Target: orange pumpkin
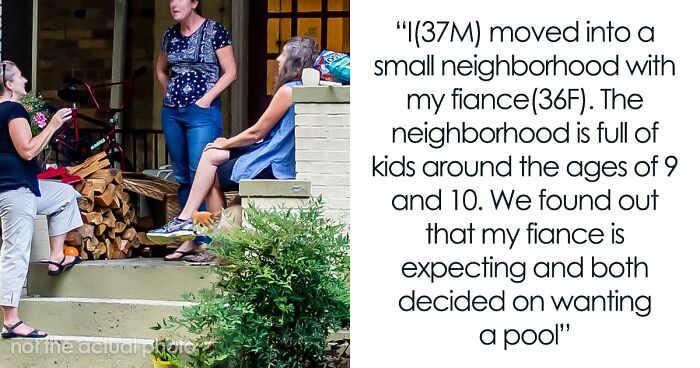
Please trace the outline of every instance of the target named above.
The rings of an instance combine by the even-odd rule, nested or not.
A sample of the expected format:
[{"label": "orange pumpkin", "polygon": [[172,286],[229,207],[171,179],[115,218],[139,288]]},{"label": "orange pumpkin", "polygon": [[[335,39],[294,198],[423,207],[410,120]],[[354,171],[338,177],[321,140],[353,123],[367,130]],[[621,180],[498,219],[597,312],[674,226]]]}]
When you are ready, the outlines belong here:
[{"label": "orange pumpkin", "polygon": [[66,247],[64,250],[64,255],[69,256],[79,256],[79,254],[78,250],[74,247]]}]

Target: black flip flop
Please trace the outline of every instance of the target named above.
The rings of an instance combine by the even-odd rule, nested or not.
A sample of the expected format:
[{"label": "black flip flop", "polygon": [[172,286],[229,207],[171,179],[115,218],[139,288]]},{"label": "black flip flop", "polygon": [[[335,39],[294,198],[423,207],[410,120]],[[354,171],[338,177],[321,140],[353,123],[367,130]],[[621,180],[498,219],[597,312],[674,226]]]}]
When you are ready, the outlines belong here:
[{"label": "black flip flop", "polygon": [[39,334],[38,330],[35,329],[29,333],[25,335],[19,334],[13,330],[25,322],[21,321],[21,320],[12,326],[8,326],[4,324],[3,325],[8,331],[1,333],[1,337],[5,339],[16,338],[44,338],[48,336],[47,334]]},{"label": "black flip flop", "polygon": [[65,254],[63,258],[60,262],[56,262],[49,260],[47,263],[58,267],[58,269],[53,271],[49,270],[48,273],[49,276],[55,276],[53,277],[60,275],[63,271],[73,267],[73,266],[82,262],[82,258],[78,256],[77,255],[73,261],[69,263],[64,265],[63,262],[64,262],[66,258]]}]

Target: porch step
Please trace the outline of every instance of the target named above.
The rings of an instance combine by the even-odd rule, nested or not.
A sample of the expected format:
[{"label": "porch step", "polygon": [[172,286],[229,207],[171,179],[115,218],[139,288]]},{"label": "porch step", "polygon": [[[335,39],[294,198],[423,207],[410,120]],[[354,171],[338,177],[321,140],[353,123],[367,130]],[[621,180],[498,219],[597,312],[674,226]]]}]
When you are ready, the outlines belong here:
[{"label": "porch step", "polygon": [[[50,334],[102,337],[137,338],[153,339],[171,332],[173,330],[156,331],[149,328],[168,316],[179,316],[183,307],[191,305],[191,303],[178,301],[119,299],[74,298],[54,297],[31,297],[21,299],[20,306],[22,318],[32,325]],[[174,331],[183,336],[187,336],[186,331],[182,329]]]},{"label": "porch step", "polygon": [[182,262],[166,262],[161,259],[128,259],[122,260],[87,261],[77,265],[57,277],[47,276],[47,265],[42,263],[31,263],[27,283],[27,292],[29,296],[78,298],[139,299],[152,300],[183,301],[183,294],[196,291],[211,285],[215,275],[207,271],[210,267],[189,265]]},{"label": "porch step", "polygon": [[44,367],[67,368],[92,368],[97,367],[120,368],[124,367],[145,368],[153,367],[152,359],[150,353],[153,340],[147,339],[104,338],[77,336],[65,336],[51,335],[43,339],[18,339],[0,340],[0,367]]}]

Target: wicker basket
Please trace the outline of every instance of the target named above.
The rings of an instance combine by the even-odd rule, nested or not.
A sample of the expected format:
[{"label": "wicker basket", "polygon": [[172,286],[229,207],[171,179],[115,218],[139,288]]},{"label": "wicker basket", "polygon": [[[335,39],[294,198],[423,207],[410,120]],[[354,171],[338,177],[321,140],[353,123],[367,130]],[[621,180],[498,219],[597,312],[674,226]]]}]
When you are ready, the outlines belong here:
[{"label": "wicker basket", "polygon": [[158,219],[164,223],[173,218],[178,216],[181,210],[178,198],[178,193],[179,185],[175,183],[154,177],[139,173],[123,173],[125,190],[133,193],[164,202],[165,210],[164,218]]}]

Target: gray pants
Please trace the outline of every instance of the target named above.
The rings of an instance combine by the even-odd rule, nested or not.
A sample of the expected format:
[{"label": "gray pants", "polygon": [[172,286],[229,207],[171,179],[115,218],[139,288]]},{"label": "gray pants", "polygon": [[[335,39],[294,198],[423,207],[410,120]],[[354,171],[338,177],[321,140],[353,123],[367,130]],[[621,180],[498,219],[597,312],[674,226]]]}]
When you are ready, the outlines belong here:
[{"label": "gray pants", "polygon": [[2,231],[2,248],[0,252],[0,305],[17,308],[28,269],[34,225],[37,214],[47,215],[49,236],[61,235],[79,227],[83,224],[77,202],[81,195],[70,186],[57,182],[39,180],[39,186],[42,197],[37,197],[27,188],[21,188],[0,193],[0,224]]}]

